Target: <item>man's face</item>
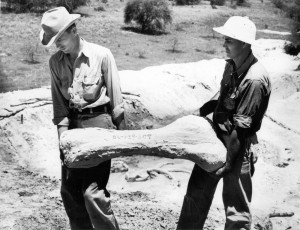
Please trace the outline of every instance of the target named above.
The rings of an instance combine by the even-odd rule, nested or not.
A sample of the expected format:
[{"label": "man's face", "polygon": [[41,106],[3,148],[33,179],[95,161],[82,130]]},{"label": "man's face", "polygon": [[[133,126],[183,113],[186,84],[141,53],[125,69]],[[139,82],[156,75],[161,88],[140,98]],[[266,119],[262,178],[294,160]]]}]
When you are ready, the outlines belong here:
[{"label": "man's face", "polygon": [[66,31],[57,39],[55,43],[57,48],[65,53],[69,53],[73,50],[75,42],[74,36],[74,32],[72,29],[70,32]]},{"label": "man's face", "polygon": [[245,43],[241,41],[234,39],[230,37],[225,36],[224,38],[224,42],[223,47],[225,48],[226,52],[228,58],[235,59],[239,57],[242,53],[243,51],[243,47]]}]

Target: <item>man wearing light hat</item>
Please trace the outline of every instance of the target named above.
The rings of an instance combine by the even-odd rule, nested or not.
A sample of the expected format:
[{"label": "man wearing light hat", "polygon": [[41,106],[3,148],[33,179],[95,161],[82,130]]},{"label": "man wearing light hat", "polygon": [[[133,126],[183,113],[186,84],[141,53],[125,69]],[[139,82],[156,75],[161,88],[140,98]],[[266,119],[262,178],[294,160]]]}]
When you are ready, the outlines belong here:
[{"label": "man wearing light hat", "polygon": [[[48,47],[55,44],[58,49],[56,53],[52,55],[49,62],[51,77],[51,90],[52,94],[54,115],[53,122],[57,126],[59,139],[64,130],[78,128],[97,127],[109,129],[125,129],[123,103],[120,86],[120,81],[116,64],[113,56],[109,49],[86,41],[79,37],[75,23],[80,16],[79,14],[71,14],[63,7],[58,7],[50,10],[44,13],[41,22],[42,29],[40,33],[40,39],[43,45]],[[95,167],[84,169],[69,169],[63,163],[62,168],[62,178],[61,193],[65,209],[69,218],[71,229],[119,229],[118,225],[110,205],[109,193],[106,188],[110,173],[111,161],[109,160]],[[63,161],[63,155],[61,154],[62,163]]]},{"label": "man wearing light hat", "polygon": [[208,102],[203,105],[200,109],[200,116],[205,116],[213,112],[213,123],[218,136],[227,148],[227,153],[226,162],[223,167],[212,174],[207,172],[195,165],[190,178],[179,220],[177,230],[190,230],[203,229],[204,224],[212,202],[217,185],[221,177],[223,177],[223,200],[226,217],[225,230],[245,230],[251,229],[251,223],[252,219],[250,209],[250,204],[252,196],[252,185],[251,178],[254,172],[253,154],[249,147],[257,142],[256,132],[260,129],[263,117],[266,111],[271,91],[271,85],[268,74],[262,64],[254,57],[251,47],[255,42],[256,28],[253,22],[246,17],[234,16],[228,19],[224,26],[213,29],[224,36],[224,47],[228,58],[221,83],[220,91]]}]

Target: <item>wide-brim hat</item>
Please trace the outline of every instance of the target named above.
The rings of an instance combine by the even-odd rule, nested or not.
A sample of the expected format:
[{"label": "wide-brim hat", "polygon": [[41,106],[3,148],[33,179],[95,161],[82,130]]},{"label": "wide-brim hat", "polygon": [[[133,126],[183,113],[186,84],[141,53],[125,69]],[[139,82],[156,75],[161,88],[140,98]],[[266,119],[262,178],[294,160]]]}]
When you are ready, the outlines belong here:
[{"label": "wide-brim hat", "polygon": [[46,11],[43,15],[41,22],[41,26],[42,28],[40,32],[40,39],[42,44],[48,47],[52,45],[63,33],[66,29],[72,25],[79,17],[80,19],[80,14],[71,14],[67,11],[65,7],[59,7]]},{"label": "wide-brim hat", "polygon": [[221,34],[232,38],[249,44],[254,46],[255,42],[256,32],[256,27],[254,23],[247,17],[237,16],[232,16],[225,22],[224,26],[218,27],[213,28],[213,30]]}]

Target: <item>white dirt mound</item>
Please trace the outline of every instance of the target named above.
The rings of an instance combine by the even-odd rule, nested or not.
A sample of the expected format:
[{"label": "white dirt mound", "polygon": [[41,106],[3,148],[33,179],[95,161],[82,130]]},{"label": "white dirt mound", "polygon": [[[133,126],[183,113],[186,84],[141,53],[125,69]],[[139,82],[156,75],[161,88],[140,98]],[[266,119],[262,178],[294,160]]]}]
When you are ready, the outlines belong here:
[{"label": "white dirt mound", "polygon": [[[270,73],[273,89],[268,110],[261,129],[258,135],[261,143],[257,146],[259,157],[253,181],[253,189],[254,193],[252,205],[254,222],[259,223],[272,212],[292,212],[296,215],[289,217],[281,217],[271,218],[274,229],[297,229],[300,225],[300,205],[299,201],[300,181],[300,126],[299,121],[300,109],[299,105],[300,99],[299,91],[300,87],[299,79],[300,72],[295,70],[299,64],[300,57],[290,56],[283,52],[284,41],[278,40],[259,40],[254,52]],[[224,60],[214,59],[201,61],[194,63],[167,65],[146,68],[140,71],[121,71],[120,75],[128,123],[130,129],[158,128],[168,124],[180,117],[193,113],[218,90],[222,72],[225,64]],[[24,91],[18,91],[0,94],[1,105],[0,110],[1,162],[15,162],[36,173],[56,178],[60,178],[60,164],[56,129],[52,123],[52,110],[50,88],[43,88]],[[172,166],[165,169],[170,173],[174,168],[183,171],[178,173],[173,173],[175,179],[171,180],[163,176],[159,176],[149,181],[137,183],[127,183],[124,173],[113,173],[110,178],[109,185],[110,190],[122,193],[139,191],[151,194],[156,202],[179,212],[189,175],[186,171],[190,172],[193,166],[191,162],[180,160],[174,160]],[[155,167],[159,163],[168,163],[167,159],[150,157],[120,158],[129,166],[129,170],[144,170]],[[213,229],[223,224],[216,219],[223,221],[221,193],[221,182],[209,216],[209,221]],[[9,187],[3,175],[0,188],[6,191]],[[5,216],[1,215],[2,223],[7,223]],[[1,196],[1,202],[9,198],[6,196]],[[9,204],[4,202],[3,206],[8,208]],[[12,196],[11,201],[17,198]]]}]

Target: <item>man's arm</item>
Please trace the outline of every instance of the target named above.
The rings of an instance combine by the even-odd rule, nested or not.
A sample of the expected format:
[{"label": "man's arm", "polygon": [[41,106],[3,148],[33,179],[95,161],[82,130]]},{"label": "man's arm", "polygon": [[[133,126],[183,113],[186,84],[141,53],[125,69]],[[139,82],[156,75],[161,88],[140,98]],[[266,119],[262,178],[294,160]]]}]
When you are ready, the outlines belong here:
[{"label": "man's arm", "polygon": [[217,105],[218,99],[220,94],[219,90],[214,96],[199,109],[200,116],[204,117],[208,115],[213,112],[214,112],[215,109]]},{"label": "man's arm", "polygon": [[108,50],[106,57],[103,59],[102,68],[102,72],[104,76],[104,79],[106,84],[108,97],[110,98],[110,103],[112,111],[112,118],[113,122],[117,127],[119,129],[125,129],[126,127],[125,122],[125,118],[123,104],[123,100],[121,92],[120,80],[118,71],[117,66],[115,62],[115,60],[111,52]]},{"label": "man's arm", "polygon": [[240,140],[244,139],[249,130],[252,126],[253,122],[253,119],[258,120],[262,119],[263,113],[266,109],[267,104],[261,104],[265,102],[270,95],[264,93],[269,91],[260,81],[256,80],[249,81],[245,82],[244,93],[241,97],[242,99],[239,104],[237,108],[237,113],[233,115],[234,126],[233,131],[229,135],[227,134],[221,135],[220,139],[221,138],[227,149],[227,153],[226,162],[224,166],[216,172],[216,175],[222,176],[227,172],[231,170],[233,164],[239,153],[241,146]]},{"label": "man's arm", "polygon": [[217,105],[217,100],[211,100],[207,102],[199,109],[200,116],[203,117],[207,116],[208,115],[214,111]]},{"label": "man's arm", "polygon": [[69,124],[69,120],[68,118],[69,114],[69,110],[68,106],[69,102],[64,97],[60,89],[60,85],[59,74],[57,70],[57,63],[52,56],[49,61],[49,65],[51,77],[51,91],[53,106],[53,115],[54,117],[52,121],[53,121],[54,125],[64,126],[68,126]]},{"label": "man's arm", "polygon": [[68,130],[68,126],[65,126],[57,125],[58,136],[59,142],[60,140],[61,135],[64,131]]},{"label": "man's arm", "polygon": [[[64,131],[68,130],[68,126],[65,126],[57,125],[58,137],[59,142],[60,144],[60,139],[61,135]],[[60,158],[63,163],[64,161],[64,156],[63,152],[59,147],[60,154]]]},{"label": "man's arm", "polygon": [[218,176],[222,176],[227,172],[229,172],[232,168],[234,161],[237,157],[241,146],[240,141],[238,135],[238,133],[236,129],[232,129],[234,130],[228,135],[227,134],[221,135],[221,138],[227,150],[226,161],[225,165],[223,167],[216,171],[216,175]]},{"label": "man's arm", "polygon": [[126,126],[125,119],[123,119],[119,124],[117,127],[117,130],[126,130]]}]

